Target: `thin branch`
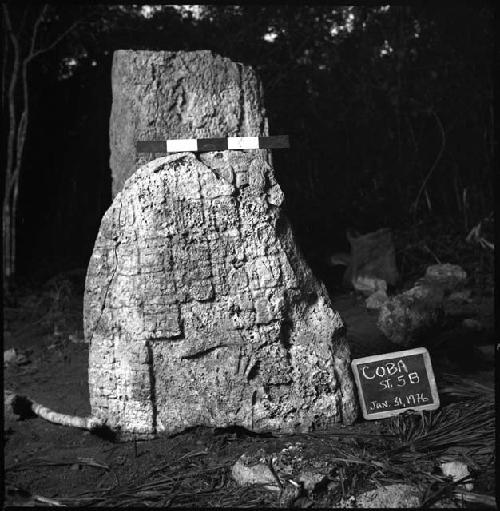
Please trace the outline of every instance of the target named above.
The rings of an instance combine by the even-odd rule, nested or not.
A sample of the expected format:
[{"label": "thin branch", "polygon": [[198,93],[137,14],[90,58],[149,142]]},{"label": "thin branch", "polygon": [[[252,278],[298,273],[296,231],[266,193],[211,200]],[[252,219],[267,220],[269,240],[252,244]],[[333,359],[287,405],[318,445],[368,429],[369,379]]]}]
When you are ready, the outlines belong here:
[{"label": "thin branch", "polygon": [[[15,169],[8,183],[7,187],[9,195],[13,191],[12,203],[13,217],[13,230],[15,230],[15,221],[16,217],[15,213],[17,209],[17,193],[19,177],[21,168],[27,129],[29,113],[28,67],[29,56],[23,60],[22,65],[21,75],[23,95],[23,109],[17,131],[17,137],[16,160]],[[44,5],[34,24],[30,45],[29,55],[33,53],[39,28],[44,18],[48,5]]]},{"label": "thin branch", "polygon": [[28,62],[32,60],[42,54],[52,49],[78,25],[82,20],[77,20],[69,27],[59,36],[48,46],[40,49],[31,54],[27,57]]},{"label": "thin branch", "polygon": [[24,146],[26,135],[28,119],[29,102],[28,91],[27,66],[35,57],[50,50],[62,40],[80,21],[80,19],[74,23],[48,46],[35,52],[36,41],[39,28],[45,16],[48,6],[44,5],[34,25],[30,45],[30,49],[27,57],[23,59],[22,68],[23,89],[24,109],[21,120],[18,126],[17,135],[17,149],[15,170],[11,174],[6,185],[6,190],[10,194],[20,173]]},{"label": "thin branch", "polygon": [[10,245],[10,273],[15,275],[16,269],[16,246],[17,226],[16,222],[17,216],[18,196],[19,188],[19,179],[15,180],[15,185],[13,189],[12,200],[12,218],[10,228],[10,234],[11,238]]},{"label": "thin branch", "polygon": [[[6,185],[6,194],[10,195],[16,184],[18,180],[20,172],[22,160],[22,154],[24,147],[27,123],[27,110],[25,109],[21,115],[21,119],[18,125],[17,134],[16,158],[16,162],[12,173]],[[14,208],[16,204],[12,204],[11,208]]]},{"label": "thin branch", "polygon": [[13,51],[13,64],[12,73],[10,79],[8,94],[9,110],[9,132],[7,146],[7,161],[5,178],[6,180],[5,187],[5,191],[3,203],[3,209],[8,208],[8,188],[7,183],[12,174],[14,158],[14,148],[16,128],[15,92],[19,71],[19,43],[13,31],[9,12],[7,7],[4,3],[2,6],[6,28],[12,43]]},{"label": "thin branch", "polygon": [[37,37],[39,28],[45,17],[48,6],[44,5],[41,10],[34,24],[32,35],[30,43],[30,49],[27,58],[23,61],[29,62],[30,57],[34,52]]},{"label": "thin branch", "polygon": [[[3,52],[1,82],[1,101],[2,111],[4,111],[5,105],[7,99],[6,88],[7,64],[9,53],[8,39],[9,37],[5,26],[3,32],[4,33],[3,38]],[[5,25],[5,22],[2,24]]]},{"label": "thin branch", "polygon": [[441,121],[439,117],[433,109],[431,112],[435,119],[440,131],[441,135],[441,147],[435,160],[428,173],[423,181],[418,193],[415,199],[410,208],[410,210],[416,211],[420,198],[430,178],[438,164],[441,158],[445,148],[446,142],[446,136],[444,128]]}]

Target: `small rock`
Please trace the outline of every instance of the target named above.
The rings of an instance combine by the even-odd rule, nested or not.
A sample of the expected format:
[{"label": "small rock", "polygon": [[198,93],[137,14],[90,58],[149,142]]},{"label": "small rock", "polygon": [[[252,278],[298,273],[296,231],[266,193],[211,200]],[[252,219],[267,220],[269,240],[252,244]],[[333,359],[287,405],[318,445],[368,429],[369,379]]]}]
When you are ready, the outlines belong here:
[{"label": "small rock", "polygon": [[480,467],[471,457],[471,450],[463,446],[452,446],[448,448],[440,455],[439,460],[440,462],[461,461],[466,464],[468,468],[476,471],[480,471]]},{"label": "small rock", "polygon": [[[471,476],[467,466],[464,462],[457,460],[451,461],[445,461],[441,462],[440,466],[442,471],[445,476],[450,476],[454,482],[464,478]],[[469,483],[465,483],[465,490],[472,491],[474,486],[472,482],[467,482]]]},{"label": "small rock", "polygon": [[[420,278],[411,289],[389,298],[379,306],[379,314],[377,322],[377,326],[389,340],[404,347],[411,347],[438,324],[445,314],[449,314],[451,309],[456,308],[459,299],[466,299],[468,295],[466,291],[457,291],[456,288],[466,279],[466,274],[459,266],[446,264],[429,266],[424,277]],[[454,299],[445,299],[446,293],[455,291]]]},{"label": "small rock", "polygon": [[339,508],[355,508],[356,506],[356,497],[352,495],[351,497],[341,499],[338,505]]},{"label": "small rock", "polygon": [[12,364],[16,361],[17,355],[16,351],[13,347],[11,349],[4,351],[4,365],[8,365]]},{"label": "small rock", "polygon": [[465,501],[460,500],[455,497],[454,499],[452,498],[446,497],[437,501],[428,507],[432,509],[458,509],[466,507]]},{"label": "small rock", "polygon": [[309,508],[313,506],[314,502],[309,499],[309,498],[302,496],[293,502],[293,507],[296,508]]},{"label": "small rock", "polygon": [[305,491],[311,492],[317,489],[317,487],[325,483],[328,478],[324,474],[316,472],[309,470],[305,470],[300,473],[298,479],[303,483]]},{"label": "small rock", "polygon": [[339,485],[338,481],[330,481],[327,485],[327,490],[328,492],[332,492],[336,491],[339,486]]},{"label": "small rock", "polygon": [[33,353],[32,350],[27,350],[23,352],[18,352],[15,360],[16,364],[20,366],[25,365],[31,363],[30,355]]},{"label": "small rock", "polygon": [[402,484],[395,484],[393,485],[385,486],[360,494],[356,500],[356,507],[367,508],[417,508],[422,506],[422,493],[418,488],[412,485]]},{"label": "small rock", "polygon": [[4,351],[4,366],[16,364],[20,366],[25,365],[31,362],[30,356],[31,356],[34,350],[28,350],[20,351],[12,347],[11,349]]},{"label": "small rock", "polygon": [[408,297],[414,300],[425,300],[426,303],[435,305],[439,304],[443,301],[444,297],[444,293],[443,289],[438,286],[427,283],[425,281],[419,280],[414,287],[402,293],[402,296]]},{"label": "small rock", "polygon": [[428,280],[434,281],[444,288],[448,291],[453,291],[466,280],[467,274],[460,266],[451,264],[436,264],[428,267],[426,271],[425,279]]},{"label": "small rock", "polygon": [[353,281],[352,283],[355,290],[361,292],[365,296],[369,296],[378,291],[387,291],[387,281],[373,277],[361,275],[358,275]]},{"label": "small rock", "polygon": [[377,310],[381,308],[387,301],[388,297],[386,292],[382,290],[378,290],[366,299],[366,305],[367,309],[373,310]]},{"label": "small rock", "polygon": [[469,318],[467,318],[462,321],[462,325],[463,327],[474,331],[478,331],[478,332],[483,330],[483,326],[481,322],[475,319]]},{"label": "small rock", "polygon": [[470,288],[465,290],[459,291],[455,291],[450,294],[447,299],[451,301],[462,303],[471,303],[471,292]]},{"label": "small rock", "polygon": [[294,481],[290,479],[284,482],[284,487],[280,494],[279,499],[279,506],[287,508],[292,506],[295,507],[295,504],[299,497],[303,497],[303,488],[301,484]]},{"label": "small rock", "polygon": [[4,390],[4,424],[19,420],[18,410],[14,411],[14,406],[18,399],[16,394],[12,392]]},{"label": "small rock", "polygon": [[265,463],[247,464],[248,460],[245,454],[243,454],[232,467],[231,472],[233,479],[240,485],[264,484],[268,490],[278,491],[280,490],[278,486],[275,478],[269,466]]},{"label": "small rock", "polygon": [[377,322],[377,326],[386,337],[392,342],[404,347],[409,347],[413,345],[421,338],[423,334],[431,329],[440,319],[442,315],[442,310],[433,303],[426,300],[409,296],[404,293],[390,298],[380,307]]}]

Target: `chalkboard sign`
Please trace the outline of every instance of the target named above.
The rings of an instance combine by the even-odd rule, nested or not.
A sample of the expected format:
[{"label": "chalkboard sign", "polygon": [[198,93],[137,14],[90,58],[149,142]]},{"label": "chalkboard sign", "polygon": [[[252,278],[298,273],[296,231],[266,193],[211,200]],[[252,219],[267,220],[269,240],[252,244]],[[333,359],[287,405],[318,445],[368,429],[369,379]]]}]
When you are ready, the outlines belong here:
[{"label": "chalkboard sign", "polygon": [[359,394],[359,398],[363,413],[364,419],[378,419],[400,414],[408,410],[433,410],[439,408],[439,398],[429,353],[424,347],[372,356],[352,360],[351,364]]}]

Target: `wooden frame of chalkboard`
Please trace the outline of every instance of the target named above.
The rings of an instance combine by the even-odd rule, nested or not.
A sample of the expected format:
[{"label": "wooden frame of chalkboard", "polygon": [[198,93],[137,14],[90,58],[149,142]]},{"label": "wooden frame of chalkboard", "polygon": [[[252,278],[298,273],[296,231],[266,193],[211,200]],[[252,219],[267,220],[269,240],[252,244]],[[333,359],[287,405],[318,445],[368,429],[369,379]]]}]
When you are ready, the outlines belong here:
[{"label": "wooden frame of chalkboard", "polygon": [[369,420],[390,417],[407,411],[436,410],[439,406],[439,398],[430,356],[426,348],[420,347],[408,350],[370,356],[352,360],[351,365],[358,391],[360,403],[364,418]]}]

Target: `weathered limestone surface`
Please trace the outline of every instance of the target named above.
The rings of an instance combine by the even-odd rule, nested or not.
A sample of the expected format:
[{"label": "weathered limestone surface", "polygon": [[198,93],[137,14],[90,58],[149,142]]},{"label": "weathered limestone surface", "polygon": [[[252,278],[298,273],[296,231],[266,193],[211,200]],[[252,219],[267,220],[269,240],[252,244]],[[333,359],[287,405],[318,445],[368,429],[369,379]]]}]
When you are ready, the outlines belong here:
[{"label": "weathered limestone surface", "polygon": [[460,292],[466,280],[466,272],[459,266],[446,263],[429,266],[424,277],[420,278],[411,289],[389,298],[380,306],[377,325],[384,335],[394,343],[407,348],[417,344],[426,335],[447,315],[453,315],[452,311],[458,307],[458,314],[465,312],[456,302],[456,298],[460,298]]},{"label": "weathered limestone surface", "polygon": [[208,50],[188,52],[118,50],[114,52],[112,72],[113,101],[110,122],[110,165],[112,172],[112,189],[113,197],[121,189],[125,181],[138,167],[155,158],[153,154],[136,154],[135,144],[136,140],[151,140],[240,136],[268,136],[267,121],[265,117],[261,84],[252,68],[212,53]]},{"label": "weathered limestone surface", "polygon": [[349,366],[350,354],[341,317],[333,308],[323,286],[317,282],[301,256],[280,207],[284,196],[262,151],[226,151],[201,154],[199,159],[192,153],[175,154],[146,164],[128,179],[103,218],[88,269],[84,306],[85,338],[90,342],[89,381],[92,414],[102,419],[123,438],[148,437],[158,432],[177,432],[193,425],[220,426],[239,425],[255,431],[292,431],[326,427],[337,422],[351,423],[357,416],[357,405]]}]

